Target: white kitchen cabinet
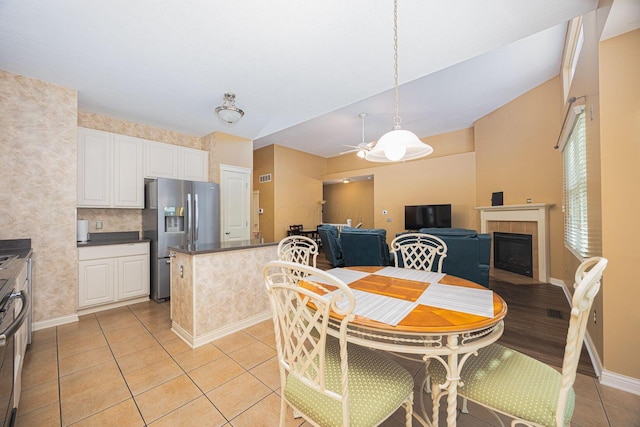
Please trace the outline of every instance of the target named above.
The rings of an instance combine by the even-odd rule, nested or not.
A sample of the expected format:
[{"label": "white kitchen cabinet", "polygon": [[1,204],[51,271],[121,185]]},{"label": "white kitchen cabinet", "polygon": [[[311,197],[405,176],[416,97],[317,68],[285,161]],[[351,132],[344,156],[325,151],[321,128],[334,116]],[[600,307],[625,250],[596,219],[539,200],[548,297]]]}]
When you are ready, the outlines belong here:
[{"label": "white kitchen cabinet", "polygon": [[137,138],[84,128],[78,128],[78,207],[144,208],[144,197],[143,140]]},{"label": "white kitchen cabinet", "polygon": [[149,293],[149,280],[148,276],[150,267],[150,262],[148,254],[117,258],[118,284],[118,299],[126,299],[150,294]]},{"label": "white kitchen cabinet", "polygon": [[143,140],[136,138],[120,135],[115,135],[113,141],[113,152],[114,156],[113,167],[113,207],[119,207],[144,208],[144,181],[143,158]]},{"label": "white kitchen cabinet", "polygon": [[178,150],[179,146],[152,141],[145,141],[145,177],[150,178],[169,178],[178,179],[178,168],[179,158]]},{"label": "white kitchen cabinet", "polygon": [[152,141],[145,141],[145,169],[144,174],[146,178],[169,178],[193,181],[208,181],[208,153],[207,151]]},{"label": "white kitchen cabinet", "polygon": [[113,257],[105,259],[94,259],[79,261],[79,293],[78,291],[79,302],[78,306],[82,307],[110,303],[115,301],[115,277],[114,279],[115,266]]},{"label": "white kitchen cabinet", "polygon": [[109,133],[88,129],[78,128],[78,206],[107,207],[111,204],[111,170],[112,138]]},{"label": "white kitchen cabinet", "polygon": [[78,308],[85,308],[120,302],[140,297],[149,297],[149,275],[150,267],[148,242],[84,247],[78,249]]},{"label": "white kitchen cabinet", "polygon": [[208,182],[208,152],[206,151],[184,147],[180,147],[179,154],[179,175],[181,179],[192,181],[199,181]]}]

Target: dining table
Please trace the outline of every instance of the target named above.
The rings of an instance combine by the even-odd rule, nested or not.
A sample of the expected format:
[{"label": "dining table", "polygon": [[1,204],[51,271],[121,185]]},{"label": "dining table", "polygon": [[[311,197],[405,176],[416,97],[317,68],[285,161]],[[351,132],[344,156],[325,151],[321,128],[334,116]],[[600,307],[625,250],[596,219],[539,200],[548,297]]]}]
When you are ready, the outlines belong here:
[{"label": "dining table", "polygon": [[[498,340],[504,331],[503,320],[507,313],[507,304],[498,294],[474,282],[448,274],[393,267],[373,266],[354,266],[345,268],[336,268],[326,271],[346,283],[354,294],[356,303],[354,311],[355,317],[348,325],[346,341],[370,348],[386,351],[403,358],[421,361],[425,364],[425,377],[421,385],[420,413],[414,412],[414,416],[424,427],[438,424],[438,413],[428,416],[425,406],[425,399],[430,398],[425,391],[429,380],[426,369],[429,363],[442,363],[447,372],[446,382],[435,386],[447,391],[447,427],[456,426],[457,408],[457,391],[460,381],[460,372],[466,360],[476,354],[477,350]],[[335,331],[339,320],[337,315],[328,321]]]}]

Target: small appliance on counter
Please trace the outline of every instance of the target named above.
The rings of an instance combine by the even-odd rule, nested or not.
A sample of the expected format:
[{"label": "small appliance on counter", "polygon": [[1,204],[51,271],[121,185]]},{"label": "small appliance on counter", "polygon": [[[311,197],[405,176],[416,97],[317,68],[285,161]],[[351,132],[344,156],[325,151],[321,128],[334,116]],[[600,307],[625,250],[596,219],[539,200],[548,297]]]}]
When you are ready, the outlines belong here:
[{"label": "small appliance on counter", "polygon": [[88,220],[78,220],[77,223],[77,242],[81,242],[84,243],[88,241]]}]

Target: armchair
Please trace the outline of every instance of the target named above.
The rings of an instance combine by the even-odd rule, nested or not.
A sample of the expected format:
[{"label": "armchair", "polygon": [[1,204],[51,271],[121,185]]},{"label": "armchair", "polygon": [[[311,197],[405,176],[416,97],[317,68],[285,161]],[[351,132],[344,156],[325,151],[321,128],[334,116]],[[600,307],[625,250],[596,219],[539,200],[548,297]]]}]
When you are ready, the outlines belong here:
[{"label": "armchair", "polygon": [[490,254],[491,248],[491,234],[481,234],[474,230],[455,228],[422,228],[418,232],[437,236],[445,242],[448,248],[447,256],[444,260],[442,271],[474,282],[482,285],[488,288],[489,282]]}]

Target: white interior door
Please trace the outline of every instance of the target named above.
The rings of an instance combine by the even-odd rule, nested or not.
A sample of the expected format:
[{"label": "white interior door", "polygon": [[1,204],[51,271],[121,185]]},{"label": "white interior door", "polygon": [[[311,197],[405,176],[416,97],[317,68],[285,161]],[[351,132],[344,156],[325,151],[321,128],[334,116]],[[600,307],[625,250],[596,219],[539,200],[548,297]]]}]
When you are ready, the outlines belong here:
[{"label": "white interior door", "polygon": [[223,241],[250,240],[250,204],[251,200],[250,189],[250,185],[251,169],[225,165],[220,165],[221,179],[221,202],[222,230],[221,237]]}]

